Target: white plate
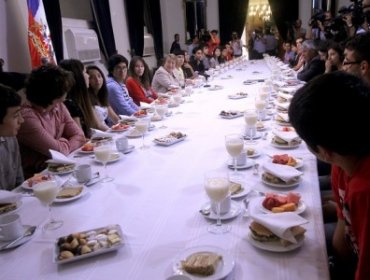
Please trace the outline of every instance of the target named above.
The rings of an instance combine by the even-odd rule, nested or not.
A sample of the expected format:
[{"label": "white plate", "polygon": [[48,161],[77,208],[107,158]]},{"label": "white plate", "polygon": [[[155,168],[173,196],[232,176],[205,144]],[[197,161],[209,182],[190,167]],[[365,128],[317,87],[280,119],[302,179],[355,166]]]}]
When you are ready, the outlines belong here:
[{"label": "white plate", "polygon": [[59,238],[57,238],[54,245],[53,262],[58,264],[62,264],[76,261],[105,253],[116,250],[123,246],[125,241],[122,232],[120,225],[116,224],[117,225],[112,225],[110,226],[92,229],[86,231],[82,231],[79,233],[86,233],[94,231],[97,232],[104,229],[108,228],[117,230],[119,236],[121,240],[122,241],[107,248],[100,248],[95,251],[93,251],[89,253],[81,255],[78,255],[68,259],[60,260],[58,258],[59,252],[59,248],[58,244]]},{"label": "white plate", "polygon": [[[200,246],[198,247],[188,248],[176,256],[173,263],[173,269],[176,274],[182,274],[190,277],[194,280],[202,280],[200,279],[209,280],[218,280],[226,278],[233,270],[234,266],[235,266],[235,262],[232,256],[226,251],[224,249],[212,246]],[[186,258],[195,253],[199,253],[202,252],[208,252],[215,253],[222,256],[222,261],[218,265],[216,270],[214,274],[209,276],[198,276],[190,274],[183,270],[181,262],[186,260]]]},{"label": "white plate", "polygon": [[304,242],[304,238],[300,240],[295,244],[291,244],[287,246],[283,246],[279,241],[265,242],[260,242],[256,240],[254,240],[251,236],[252,232],[249,232],[247,236],[247,240],[254,246],[258,248],[266,251],[275,252],[286,252],[294,250],[302,246]]},{"label": "white plate", "polygon": [[230,99],[234,99],[235,100],[240,99],[247,98],[246,94],[245,96],[243,95],[228,95],[229,100]]},{"label": "white plate", "polygon": [[[258,139],[262,137],[262,133],[257,131],[255,135],[253,136],[253,140]],[[245,140],[250,140],[250,136],[245,134],[245,132],[243,136]]]},{"label": "white plate", "polygon": [[285,122],[277,120],[275,120],[275,122],[277,125],[284,126],[291,126],[291,123],[289,122]]},{"label": "white plate", "polygon": [[226,75],[228,76],[223,76],[219,78],[223,80],[231,79],[234,77],[230,75]]},{"label": "white plate", "polygon": [[[247,160],[246,164],[242,165],[237,165],[236,168],[238,170],[248,169],[252,167],[255,164],[254,161],[251,160]],[[228,168],[229,168],[233,170],[234,170],[234,165],[232,161],[232,160],[228,162]]]},{"label": "white plate", "polygon": [[186,136],[179,138],[172,140],[174,141],[164,142],[160,141],[156,139],[153,140],[153,142],[159,145],[164,146],[170,146],[179,142],[183,141],[186,137]]},{"label": "white plate", "polygon": [[[28,180],[30,179],[28,179],[24,181],[21,185],[22,188],[28,190],[33,190],[33,188],[29,186]],[[53,177],[49,180],[45,180],[45,181],[49,181],[56,180],[58,184],[59,183],[61,182],[59,181],[58,181],[57,177],[54,177],[53,175],[49,175]]]},{"label": "white plate", "polygon": [[129,131],[126,136],[128,138],[137,138],[142,137],[142,133],[134,129],[130,131]]},{"label": "white plate", "polygon": [[231,195],[230,194],[231,199],[241,198],[242,197],[246,196],[249,191],[250,190],[248,190],[242,186],[242,190],[239,192],[235,194]]},{"label": "white plate", "polygon": [[[231,207],[229,212],[221,215],[221,220],[226,220],[234,218],[238,216],[241,212],[241,207],[239,203],[235,201],[231,201]],[[205,218],[213,220],[217,220],[217,214],[210,210],[210,214],[208,215],[204,215]],[[211,207],[210,202],[207,202],[207,203],[203,205],[201,209],[211,209]]]},{"label": "white plate", "polygon": [[218,85],[214,85],[208,88],[210,91],[215,91],[223,89],[223,86]]},{"label": "white plate", "polygon": [[[297,162],[295,166],[291,166],[297,169],[301,168],[301,166],[302,168],[304,164],[302,159],[294,158],[296,161]],[[271,157],[268,161],[272,163],[273,163],[273,161],[273,160]],[[278,163],[274,163],[275,164],[280,164]],[[281,165],[285,165],[287,164],[283,164]]]},{"label": "white plate", "polygon": [[[271,211],[264,207],[262,203],[265,198],[266,197],[255,197],[252,202],[251,200],[252,205],[256,206],[261,211],[268,214],[273,214],[275,213]],[[299,214],[303,213],[306,209],[307,207],[305,203],[301,200],[300,200],[297,207],[295,211],[290,211],[288,212]],[[279,194],[282,195],[284,194]]]},{"label": "white plate", "polygon": [[[36,229],[31,235],[27,236],[24,237],[19,240],[7,248],[5,249],[5,248],[0,251],[6,250],[17,247],[25,243],[31,239],[36,231]],[[13,241],[0,241],[0,248],[6,245]],[[32,225],[23,225],[24,231],[24,232],[28,230],[31,226]]]},{"label": "white plate", "polygon": [[80,148],[76,151],[79,153],[86,154],[93,154],[94,153],[93,149],[92,151],[85,151]]},{"label": "white plate", "polygon": [[131,152],[135,149],[135,146],[133,145],[129,145],[127,149],[122,152],[123,154],[127,154]]},{"label": "white plate", "polygon": [[58,172],[49,171],[51,170],[47,169],[47,172],[53,175],[61,175],[68,174],[73,172],[75,168],[75,164],[72,169],[60,171]]},{"label": "white plate", "polygon": [[281,149],[294,149],[300,146],[301,143],[299,143],[292,145],[282,145],[275,143],[271,142],[271,145],[276,148]]},{"label": "white plate", "polygon": [[109,132],[116,133],[121,133],[127,131],[130,127],[123,129],[118,129],[120,130],[115,129],[115,130],[111,128],[107,131]]},{"label": "white plate", "polygon": [[10,211],[3,213],[0,214],[0,216],[4,216],[10,214],[12,214],[18,212],[19,208],[20,209],[22,205],[23,204],[21,200],[19,200],[15,202],[16,204],[16,208]]},{"label": "white plate", "polygon": [[256,151],[251,155],[249,155],[247,154],[248,159],[249,158],[255,158],[260,156],[261,155],[261,151],[257,149],[253,149]]},{"label": "white plate", "polygon": [[78,199],[85,195],[87,192],[87,188],[83,185],[81,185],[83,188],[80,194],[77,195],[73,197],[65,198],[55,198],[53,202],[54,203],[63,203],[73,201]]},{"label": "white plate", "polygon": [[236,118],[241,117],[244,115],[242,112],[237,112],[236,114],[230,115],[223,115],[219,114],[220,117],[224,119],[232,119]]},{"label": "white plate", "polygon": [[[110,157],[108,161],[106,162],[108,163],[112,163],[117,161],[121,159],[121,154],[118,152],[112,152],[110,155]],[[103,163],[101,161],[95,158],[94,157],[94,161],[99,163]]]},{"label": "white plate", "polygon": [[262,182],[267,185],[271,187],[280,188],[291,188],[299,185],[301,181],[301,178],[296,182],[289,184],[278,184],[272,183],[267,181],[262,178],[261,177]]}]

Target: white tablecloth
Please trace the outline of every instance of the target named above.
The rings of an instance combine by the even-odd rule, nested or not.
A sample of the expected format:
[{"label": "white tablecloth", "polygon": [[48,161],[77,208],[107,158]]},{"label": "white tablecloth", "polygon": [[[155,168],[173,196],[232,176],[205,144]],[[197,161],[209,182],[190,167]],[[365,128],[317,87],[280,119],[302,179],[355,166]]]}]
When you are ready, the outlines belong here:
[{"label": "white tablecloth", "polygon": [[[263,251],[252,246],[246,238],[251,219],[240,216],[227,222],[232,228],[228,234],[216,235],[207,232],[207,226],[212,223],[199,213],[201,206],[208,201],[203,185],[204,172],[213,169],[227,170],[228,155],[225,148],[224,135],[230,133],[241,133],[244,127],[243,117],[230,120],[220,118],[218,114],[223,110],[252,108],[258,85],[245,86],[242,82],[248,78],[265,78],[269,72],[263,61],[249,65],[244,71],[230,70],[210,82],[211,85],[222,85],[224,90],[212,91],[205,88],[196,89],[193,95],[185,100],[192,100],[172,110],[174,114],[163,122],[169,129],[155,129],[146,136],[146,143],[151,145],[149,150],[139,150],[141,139],[130,139],[129,143],[137,146],[133,152],[124,156],[120,161],[108,165],[109,174],[116,179],[110,183],[92,185],[85,196],[73,202],[55,205],[52,211],[57,218],[64,220],[64,225],[57,230],[45,233],[39,228],[32,239],[27,243],[13,250],[0,253],[0,279],[141,279],[165,279],[173,273],[172,267],[175,256],[188,248],[196,246],[210,245],[222,248],[230,253],[235,260],[234,279],[329,279],[315,157],[307,151],[303,143],[299,149],[288,151],[278,150],[270,146],[271,130],[267,140],[259,140],[258,148],[267,153],[283,153],[288,152],[304,158],[303,177],[302,183],[294,190],[300,193],[308,208],[302,216],[310,221],[304,226],[307,230],[304,245],[297,250],[286,253],[274,253]],[[116,252],[110,253],[65,265],[56,265],[53,261],[53,244],[56,238],[71,233],[117,223],[121,226],[124,234],[125,246]],[[19,212],[24,224],[42,225],[47,217],[47,210],[33,197],[24,197],[22,207]],[[172,131],[180,131],[189,135],[184,141],[169,147],[156,146],[151,140]],[[259,176],[253,175],[252,168],[241,172],[246,176],[246,187],[266,191],[272,190],[261,183]],[[104,172],[103,167],[88,156],[77,159],[81,163],[91,163],[94,171]],[[248,98],[237,100],[227,99],[228,95],[240,91],[251,93]],[[265,154],[254,160],[261,164],[269,158]],[[228,75],[232,75],[232,79],[220,79]],[[175,114],[179,110],[183,114]]]}]

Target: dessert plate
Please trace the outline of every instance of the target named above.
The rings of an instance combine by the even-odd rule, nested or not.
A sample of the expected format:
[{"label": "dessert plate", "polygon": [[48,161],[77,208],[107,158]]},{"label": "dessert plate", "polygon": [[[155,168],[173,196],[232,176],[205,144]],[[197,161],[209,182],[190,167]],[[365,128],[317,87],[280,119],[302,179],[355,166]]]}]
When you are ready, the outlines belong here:
[{"label": "dessert plate", "polygon": [[[224,279],[232,272],[235,265],[235,262],[232,256],[226,251],[224,249],[212,246],[200,246],[196,247],[188,248],[176,256],[173,262],[173,270],[176,274],[180,274],[188,276],[194,280],[217,280]],[[219,263],[214,274],[209,276],[203,276],[193,275],[186,272],[182,267],[182,261],[184,261],[191,255],[196,253],[200,253],[203,252],[208,252],[217,254],[223,257]]]},{"label": "dessert plate", "polygon": [[[85,185],[80,185],[82,186],[82,191],[77,195],[72,197],[66,198],[58,198],[58,197],[54,199],[53,203],[64,203],[76,200],[80,198],[86,194],[87,192],[87,187],[83,186]],[[69,188],[71,188],[70,186]]]},{"label": "dessert plate", "polygon": [[242,187],[242,190],[239,192],[235,194],[231,194],[230,196],[232,200],[233,199],[241,198],[247,195],[249,191],[250,190],[245,189],[247,188]]},{"label": "dessert plate", "polygon": [[[262,203],[265,198],[266,197],[255,197],[250,203],[250,207],[256,207],[256,208],[264,213],[270,214],[274,214],[275,213],[270,210],[269,210],[262,205]],[[295,211],[290,211],[288,212],[299,214],[303,213],[306,209],[307,207],[305,203],[301,199],[298,203],[297,207]]]},{"label": "dessert plate", "polygon": [[[296,162],[296,165],[292,166],[293,167],[297,169],[302,168],[304,164],[302,159],[294,158]],[[270,161],[269,162],[273,163],[273,160],[272,158],[268,160]],[[275,164],[280,164],[278,163],[274,163]]]},{"label": "dessert plate", "polygon": [[[118,152],[113,152],[110,154],[109,161],[108,159],[107,163],[112,163],[117,161],[121,159],[121,154]],[[102,165],[102,162],[94,157],[94,161],[98,163],[101,163]]]},{"label": "dessert plate", "polygon": [[[174,137],[169,138],[165,137],[153,139],[155,140],[152,141],[158,145],[165,146],[170,146],[177,143],[182,141],[185,140],[186,136],[182,136],[184,137],[176,138],[172,138]],[[165,139],[167,140],[162,140]]]},{"label": "dessert plate", "polygon": [[267,181],[263,178],[261,178],[262,182],[268,186],[278,188],[290,188],[295,187],[299,185],[301,181],[301,178],[297,181],[293,183],[287,184],[280,184],[272,183]]}]

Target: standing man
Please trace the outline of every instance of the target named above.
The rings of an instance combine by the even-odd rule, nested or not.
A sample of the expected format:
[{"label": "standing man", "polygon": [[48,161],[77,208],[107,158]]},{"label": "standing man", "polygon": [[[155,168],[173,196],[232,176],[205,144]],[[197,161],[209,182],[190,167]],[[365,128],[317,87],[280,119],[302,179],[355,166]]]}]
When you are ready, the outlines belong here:
[{"label": "standing man", "polygon": [[175,53],[173,52],[177,51],[181,50],[181,47],[179,43],[180,39],[179,34],[177,33],[175,34],[174,35],[174,40],[172,44],[170,49],[170,53]]}]

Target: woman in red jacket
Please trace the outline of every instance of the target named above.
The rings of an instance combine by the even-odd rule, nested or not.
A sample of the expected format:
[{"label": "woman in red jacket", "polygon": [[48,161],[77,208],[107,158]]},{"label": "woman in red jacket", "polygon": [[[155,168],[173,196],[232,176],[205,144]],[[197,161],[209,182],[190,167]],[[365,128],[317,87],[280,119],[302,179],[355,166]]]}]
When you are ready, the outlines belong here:
[{"label": "woman in red jacket", "polygon": [[126,81],[126,86],[129,92],[129,94],[135,103],[140,107],[140,102],[148,103],[152,103],[158,96],[156,92],[151,88],[150,81],[150,71],[148,66],[142,58],[138,56],[134,56],[130,61],[129,70],[129,76]]}]

